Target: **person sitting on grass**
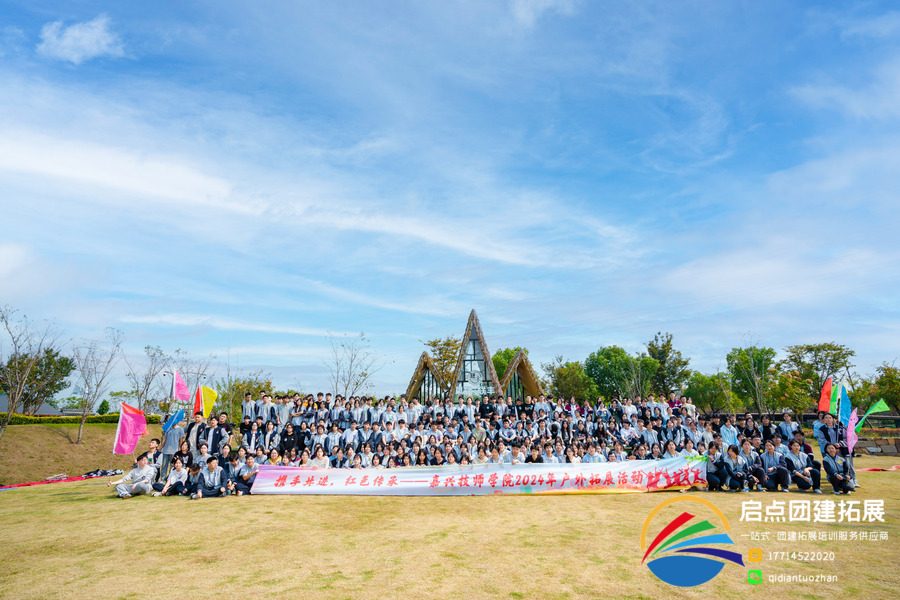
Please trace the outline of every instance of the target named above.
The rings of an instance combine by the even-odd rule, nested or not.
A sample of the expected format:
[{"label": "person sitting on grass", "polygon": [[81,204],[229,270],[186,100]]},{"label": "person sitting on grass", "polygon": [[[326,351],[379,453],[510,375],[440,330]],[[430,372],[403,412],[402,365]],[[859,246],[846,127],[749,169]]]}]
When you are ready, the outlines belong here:
[{"label": "person sitting on grass", "polygon": [[825,469],[829,483],[833,486],[834,494],[849,494],[853,492],[854,488],[851,481],[849,461],[840,454],[838,446],[830,442],[825,444],[825,455],[823,459],[823,465]]},{"label": "person sitting on grass", "polygon": [[253,455],[248,455],[246,463],[243,467],[238,478],[234,483],[236,491],[236,495],[240,496],[244,494],[250,494],[252,486],[259,471],[259,467],[256,463]]},{"label": "person sitting on grass", "polygon": [[766,475],[762,465],[760,455],[752,447],[750,439],[745,438],[741,443],[741,455],[747,464],[747,469],[748,479],[751,486],[755,486],[756,491],[765,492],[764,484],[766,480]]},{"label": "person sitting on grass", "polygon": [[728,449],[723,459],[723,466],[725,473],[725,480],[723,483],[723,489],[726,487],[735,492],[741,491],[749,492],[748,466],[746,460],[741,456],[737,445],[733,444],[728,447]]},{"label": "person sitting on grass", "polygon": [[785,460],[781,453],[776,452],[776,445],[772,438],[765,441],[765,451],[761,456],[761,462],[766,475],[766,480],[765,484],[767,489],[774,490],[780,485],[782,492],[789,492],[790,476],[785,464]]},{"label": "person sitting on grass", "polygon": [[789,448],[789,452],[785,454],[785,464],[789,471],[793,482],[802,490],[812,489],[814,493],[821,494],[820,483],[820,470],[813,468],[811,461],[811,457],[802,451],[800,442],[795,439],[790,441]]},{"label": "person sitting on grass", "polygon": [[234,493],[236,490],[235,484],[240,478],[241,474],[246,467],[240,461],[236,452],[232,452],[228,457],[227,462],[224,468],[224,476],[226,480],[226,490],[230,493]]},{"label": "person sitting on grass", "polygon": [[186,480],[189,472],[184,468],[184,461],[180,458],[173,459],[173,467],[166,479],[165,483],[154,483],[153,486],[154,491],[152,496],[157,497],[163,496],[178,495],[184,490]]},{"label": "person sitting on grass", "polygon": [[186,482],[183,489],[180,493],[180,495],[190,497],[196,493],[199,487],[201,475],[201,465],[196,462],[190,465]]},{"label": "person sitting on grass", "polygon": [[725,477],[722,466],[723,461],[723,457],[719,449],[718,443],[714,441],[709,444],[706,454],[707,460],[707,490],[710,491],[721,489],[722,483]]},{"label": "person sitting on grass", "polygon": [[134,496],[144,494],[149,494],[152,489],[151,485],[156,473],[156,469],[149,465],[148,455],[145,453],[138,456],[137,465],[130,472],[117,481],[108,481],[106,486],[116,485],[116,491],[118,496],[123,499],[128,499]]},{"label": "person sitting on grass", "polygon": [[227,490],[226,486],[227,482],[223,469],[218,466],[218,460],[214,457],[210,457],[207,461],[207,468],[202,470],[198,483],[198,487],[196,492],[189,497],[192,499],[200,499],[204,497],[221,497],[227,495]]}]

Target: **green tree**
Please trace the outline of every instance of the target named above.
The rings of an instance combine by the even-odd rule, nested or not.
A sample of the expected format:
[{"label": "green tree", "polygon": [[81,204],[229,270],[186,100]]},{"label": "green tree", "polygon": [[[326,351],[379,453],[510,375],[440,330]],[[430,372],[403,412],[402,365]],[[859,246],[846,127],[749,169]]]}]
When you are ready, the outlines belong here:
[{"label": "green tree", "polygon": [[873,398],[883,398],[894,413],[900,413],[900,370],[894,365],[885,362],[876,369],[877,376],[871,389],[871,394]]},{"label": "green tree", "polygon": [[[111,392],[107,395],[120,407],[122,403],[125,403],[136,407],[136,392],[133,390],[128,390],[124,391],[119,391]],[[121,408],[118,409],[121,413]]]},{"label": "green tree", "polygon": [[[5,431],[12,417],[23,403],[23,398],[29,390],[31,394],[39,394],[43,390],[29,387],[30,377],[36,365],[45,354],[45,350],[55,346],[60,333],[53,325],[37,326],[25,316],[18,317],[16,311],[8,306],[1,306],[0,311],[0,365],[6,365],[0,371],[0,385],[7,395],[8,407],[5,418],[0,425],[0,439]],[[45,383],[38,381],[38,386]]]},{"label": "green tree", "polygon": [[[769,390],[771,408],[781,411],[788,410],[796,415],[800,415],[813,409],[818,397],[814,400],[810,398],[809,391],[810,381],[803,378],[797,369],[778,369],[774,372],[769,373],[771,384]],[[796,421],[800,421],[798,416]]]},{"label": "green tree", "polygon": [[681,353],[673,347],[673,337],[671,333],[663,334],[659,331],[647,345],[647,354],[658,362],[658,367],[652,378],[651,388],[659,394],[665,395],[673,391],[677,392],[681,390],[682,385],[688,381],[691,372],[688,368],[689,359],[683,357]]},{"label": "green tree", "polygon": [[745,348],[733,348],[726,358],[731,379],[732,389],[741,399],[753,404],[760,413],[769,413],[771,409],[769,403],[772,380],[770,370],[775,371],[774,360],[776,353],[774,349],[765,347],[750,346]]},{"label": "green tree", "polygon": [[650,388],[652,376],[657,372],[660,363],[643,353],[632,357],[623,348],[616,346],[602,347],[588,356],[584,363],[584,369],[595,384],[599,394],[608,400],[613,397],[625,397],[646,396]]},{"label": "green tree", "polygon": [[[71,358],[64,356],[55,348],[47,347],[34,363],[33,367],[29,372],[22,395],[21,404],[23,414],[33,416],[44,402],[55,406],[53,399],[55,395],[69,386],[68,377],[75,367]],[[17,358],[21,364],[16,368],[21,368],[32,358],[26,355],[21,355]],[[0,371],[13,368],[11,357],[9,362],[0,369]],[[0,389],[5,393],[9,392],[0,383]],[[0,372],[0,382],[5,378]]]},{"label": "green tree", "polygon": [[108,400],[104,399],[100,404],[97,410],[97,415],[105,415],[110,412],[110,406]]},{"label": "green tree", "polygon": [[564,362],[562,356],[557,356],[553,362],[541,364],[542,368],[547,376],[547,384],[546,388],[554,397],[567,398],[574,397],[579,400],[593,402],[598,395],[597,388],[594,382],[585,371],[582,363],[575,361]]},{"label": "green tree", "polygon": [[699,410],[707,415],[725,412],[732,414],[741,407],[741,403],[731,389],[730,375],[726,373],[718,373],[711,375],[707,375],[694,371],[688,381],[688,386],[685,392],[685,397],[690,397]]},{"label": "green tree", "polygon": [[243,376],[236,374],[232,375],[229,368],[225,377],[216,380],[213,385],[218,394],[215,409],[220,412],[223,410],[227,411],[232,419],[239,420],[241,413],[241,404],[246,393],[251,393],[255,401],[262,392],[272,390],[271,374],[260,370],[250,372]]},{"label": "green tree", "polygon": [[527,356],[528,352],[527,348],[516,347],[514,348],[504,348],[495,352],[492,357],[492,361],[498,378],[502,380],[510,363],[519,351],[523,351]]},{"label": "green tree", "polygon": [[[430,351],[429,353],[433,361],[438,372],[446,385],[450,385],[458,361],[461,345],[461,338],[448,335],[445,339],[437,338],[422,342]],[[498,371],[498,376],[503,376]]]},{"label": "green tree", "polygon": [[830,342],[825,343],[788,346],[784,349],[786,357],[783,361],[783,371],[796,371],[799,377],[804,381],[807,393],[812,400],[818,402],[823,384],[830,377],[834,377],[842,373],[850,374],[850,370],[854,366],[851,361],[856,352],[846,346]]}]

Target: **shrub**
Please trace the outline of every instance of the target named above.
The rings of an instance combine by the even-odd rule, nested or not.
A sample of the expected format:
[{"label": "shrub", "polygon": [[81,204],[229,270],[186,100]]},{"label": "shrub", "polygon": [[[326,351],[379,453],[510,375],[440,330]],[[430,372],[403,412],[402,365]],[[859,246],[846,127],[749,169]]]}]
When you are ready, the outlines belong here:
[{"label": "shrub", "polygon": [[[11,419],[9,425],[16,425],[47,424],[79,424],[81,416],[49,416],[35,417],[18,414],[14,414]],[[117,423],[119,418],[119,412],[102,415],[94,415],[87,418],[86,423]],[[146,415],[147,424],[160,424],[160,415]],[[7,413],[0,413],[0,421],[4,421]]]}]

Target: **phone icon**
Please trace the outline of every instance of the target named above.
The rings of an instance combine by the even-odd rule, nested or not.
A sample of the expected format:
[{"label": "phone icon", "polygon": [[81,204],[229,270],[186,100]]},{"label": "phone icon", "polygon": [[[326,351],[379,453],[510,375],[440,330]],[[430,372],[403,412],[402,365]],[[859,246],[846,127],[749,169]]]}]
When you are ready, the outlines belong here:
[{"label": "phone icon", "polygon": [[755,585],[762,584],[762,575],[761,570],[752,570],[748,572],[748,583]]},{"label": "phone icon", "polygon": [[763,558],[763,554],[762,549],[753,548],[748,551],[748,562],[761,562]]}]

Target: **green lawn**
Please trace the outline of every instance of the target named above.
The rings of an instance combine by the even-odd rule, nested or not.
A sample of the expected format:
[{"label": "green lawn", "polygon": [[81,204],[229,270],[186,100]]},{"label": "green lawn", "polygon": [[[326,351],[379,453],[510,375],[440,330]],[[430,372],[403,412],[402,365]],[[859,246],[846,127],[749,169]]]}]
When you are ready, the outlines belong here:
[{"label": "green lawn", "polygon": [[[691,493],[712,501],[730,520],[738,551],[757,546],[766,550],[836,550],[835,563],[761,563],[764,574],[837,572],[841,578],[837,584],[747,584],[747,568],[729,564],[718,577],[703,586],[681,590],[658,581],[640,562],[640,528],[652,508],[678,493],[555,496],[413,497],[406,498],[267,496],[201,500],[140,497],[125,501],[117,499],[101,480],[56,484],[0,492],[0,598],[207,598],[217,596],[232,598],[284,597],[299,598],[707,598],[770,597],[896,599],[900,578],[896,567],[900,537],[900,472],[860,473],[863,488],[849,499],[885,499],[887,523],[842,525],[804,524],[759,525],[739,522],[742,500],[840,499],[832,495]],[[888,531],[888,542],[751,542],[739,536],[754,531],[841,531]],[[858,458],[857,466],[891,466],[897,458]]]}]

